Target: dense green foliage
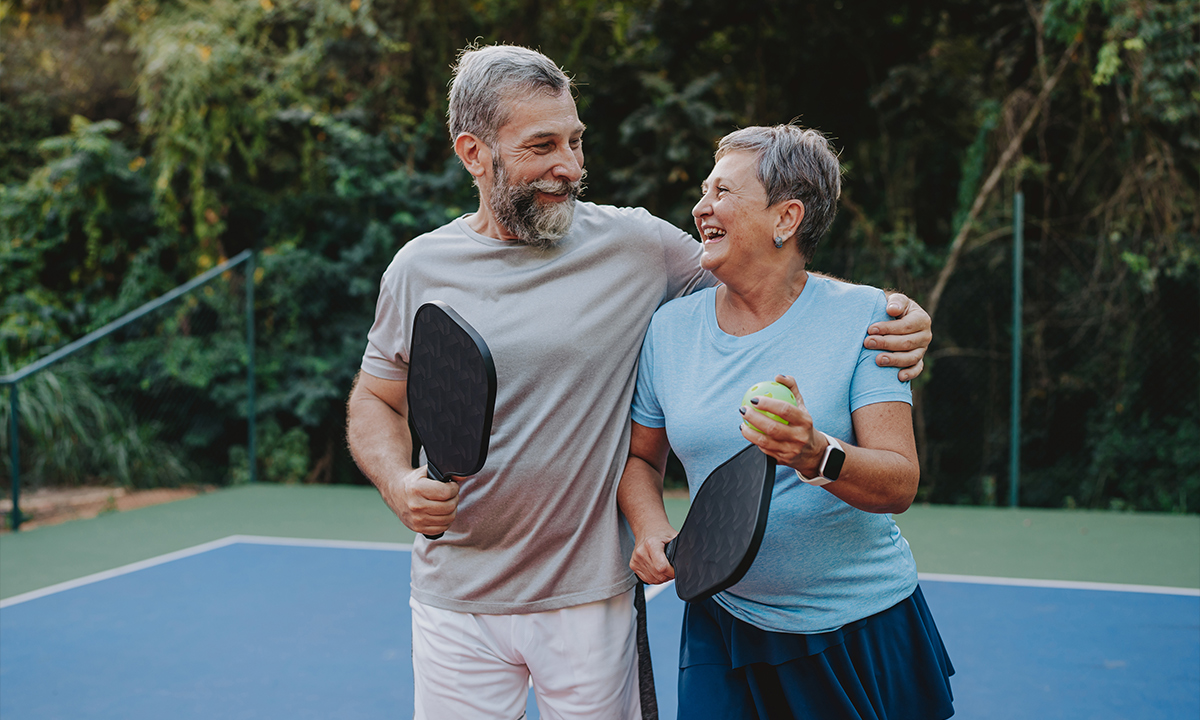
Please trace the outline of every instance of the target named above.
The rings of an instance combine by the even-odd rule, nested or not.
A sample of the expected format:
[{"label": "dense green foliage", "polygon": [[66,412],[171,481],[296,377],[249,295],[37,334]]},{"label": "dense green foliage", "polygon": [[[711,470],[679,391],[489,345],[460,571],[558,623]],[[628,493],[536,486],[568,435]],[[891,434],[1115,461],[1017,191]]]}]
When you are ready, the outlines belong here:
[{"label": "dense green foliage", "polygon": [[[685,229],[716,139],[736,127],[798,120],[833,136],[846,168],[842,210],[814,265],[855,281],[900,288],[924,303],[944,274],[927,369],[915,388],[924,501],[991,504],[1007,497],[1012,196],[1026,197],[1022,500],[1033,505],[1200,511],[1200,143],[1200,9],[1193,3],[1122,0],[1030,0],[1000,4],[954,0],[911,3],[777,0],[738,6],[712,0],[495,0],[129,0],[57,2],[2,0],[0,4],[0,363],[14,370],[247,248],[260,250],[256,289],[260,474],[269,480],[362,482],[343,448],[344,401],[361,355],[382,269],[404,241],[474,208],[473,187],[452,156],[444,128],[446,83],[456,52],[474,40],[539,47],[574,75],[586,140],[590,200],[646,207]],[[218,331],[238,332],[239,278],[154,321],[153,332],[173,338],[159,359],[149,339],[96,384],[129,398],[135,388],[170,384],[189,409],[188,452],[212,458],[219,482],[245,478],[244,348]],[[39,482],[77,482],[37,459],[57,436],[30,423],[27,456]],[[97,423],[110,416],[92,408],[101,394],[81,379],[76,413]],[[980,194],[1011,142],[1017,150],[990,192]],[[957,256],[950,245],[969,216],[973,221]]]}]

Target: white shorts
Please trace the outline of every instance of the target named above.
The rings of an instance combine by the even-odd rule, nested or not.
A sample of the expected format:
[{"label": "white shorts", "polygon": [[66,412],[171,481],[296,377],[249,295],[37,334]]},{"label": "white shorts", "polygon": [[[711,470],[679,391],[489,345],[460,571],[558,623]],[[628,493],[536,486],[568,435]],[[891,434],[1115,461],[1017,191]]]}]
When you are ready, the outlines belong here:
[{"label": "white shorts", "polygon": [[546,720],[641,720],[638,686],[634,590],[609,599],[553,611],[526,614],[492,615],[461,613],[428,606],[410,598],[412,615],[415,720],[516,720],[523,718],[531,679],[541,717]]}]

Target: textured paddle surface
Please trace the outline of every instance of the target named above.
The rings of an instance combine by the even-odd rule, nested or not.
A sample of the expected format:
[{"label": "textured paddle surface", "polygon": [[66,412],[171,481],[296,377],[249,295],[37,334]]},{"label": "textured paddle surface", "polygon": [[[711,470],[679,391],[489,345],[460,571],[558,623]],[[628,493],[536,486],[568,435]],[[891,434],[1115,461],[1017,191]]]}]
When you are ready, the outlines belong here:
[{"label": "textured paddle surface", "polygon": [[684,601],[699,601],[731,586],[743,577],[753,562],[765,529],[775,471],[775,461],[751,445],[714,470],[697,491],[686,520],[677,538],[671,559],[675,568],[677,593]]},{"label": "textured paddle surface", "polygon": [[494,364],[484,341],[466,322],[443,303],[428,303],[418,309],[414,322],[407,393],[412,420],[429,462],[444,476],[466,476],[478,472],[486,460],[496,389]]}]

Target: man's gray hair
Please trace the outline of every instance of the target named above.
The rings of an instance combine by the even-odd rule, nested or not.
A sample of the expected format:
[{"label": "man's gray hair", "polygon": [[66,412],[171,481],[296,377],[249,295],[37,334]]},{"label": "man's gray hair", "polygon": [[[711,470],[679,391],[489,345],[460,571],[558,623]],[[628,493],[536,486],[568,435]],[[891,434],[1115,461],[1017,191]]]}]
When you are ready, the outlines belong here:
[{"label": "man's gray hair", "polygon": [[789,124],[768,127],[760,126],[745,128],[731,133],[720,140],[715,156],[716,160],[731,152],[751,152],[758,158],[757,177],[767,193],[768,207],[790,199],[801,200],[805,209],[804,217],[795,234],[797,247],[807,260],[811,260],[819,241],[832,224],[840,194],[841,168],[837,156],[827,138],[818,131]]},{"label": "man's gray hair", "polygon": [[471,46],[462,51],[454,68],[449,97],[449,130],[452,141],[465,132],[476,136],[489,146],[494,146],[500,128],[507,122],[510,112],[509,100],[538,92],[554,98],[571,87],[571,81],[557,65],[543,54],[523,47],[507,45],[494,45],[482,47]]}]

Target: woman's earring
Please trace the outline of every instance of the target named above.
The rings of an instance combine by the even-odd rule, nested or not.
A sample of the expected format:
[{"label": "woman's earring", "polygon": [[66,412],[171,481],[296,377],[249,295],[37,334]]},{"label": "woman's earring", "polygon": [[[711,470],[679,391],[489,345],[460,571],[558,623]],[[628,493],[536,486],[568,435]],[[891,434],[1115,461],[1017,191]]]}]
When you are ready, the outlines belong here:
[{"label": "woman's earring", "polygon": [[777,249],[782,249],[784,242],[784,238],[777,236],[774,239],[774,244]]}]

